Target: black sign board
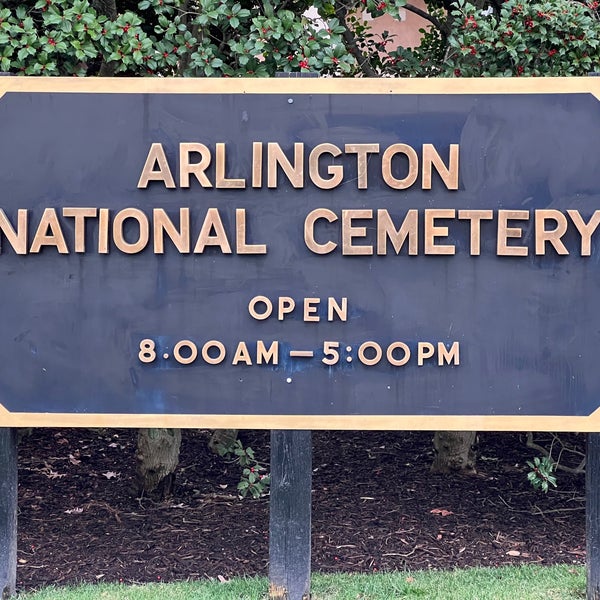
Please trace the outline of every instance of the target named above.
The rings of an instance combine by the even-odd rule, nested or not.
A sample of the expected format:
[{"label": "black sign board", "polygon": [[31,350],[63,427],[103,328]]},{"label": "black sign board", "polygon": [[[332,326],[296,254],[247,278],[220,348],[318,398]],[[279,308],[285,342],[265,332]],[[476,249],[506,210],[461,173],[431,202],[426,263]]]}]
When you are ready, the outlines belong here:
[{"label": "black sign board", "polygon": [[301,428],[600,430],[600,371],[598,367],[600,283],[600,183],[596,165],[600,151],[600,82],[592,79],[499,80],[96,80],[3,78],[0,87],[0,425],[78,425]]}]

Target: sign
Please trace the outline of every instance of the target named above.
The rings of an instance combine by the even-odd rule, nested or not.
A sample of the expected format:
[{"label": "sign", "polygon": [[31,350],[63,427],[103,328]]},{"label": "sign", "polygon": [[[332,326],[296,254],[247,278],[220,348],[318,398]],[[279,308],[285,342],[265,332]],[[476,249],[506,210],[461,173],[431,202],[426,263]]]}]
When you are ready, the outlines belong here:
[{"label": "sign", "polygon": [[600,152],[600,82],[593,79],[492,80],[101,80],[2,78],[0,88],[0,426],[61,425],[301,428],[600,430],[600,315],[600,184],[596,167]]}]

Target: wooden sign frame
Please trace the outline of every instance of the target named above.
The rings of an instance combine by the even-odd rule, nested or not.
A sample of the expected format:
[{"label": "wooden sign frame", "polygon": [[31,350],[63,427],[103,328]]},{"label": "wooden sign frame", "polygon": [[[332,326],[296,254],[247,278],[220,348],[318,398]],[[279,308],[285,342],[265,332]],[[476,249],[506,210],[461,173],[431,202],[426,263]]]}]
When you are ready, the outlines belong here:
[{"label": "wooden sign frame", "polygon": [[[357,388],[354,381],[348,378],[348,370],[354,367],[349,362],[344,371],[341,370],[342,364],[335,365],[339,367],[340,380],[344,379],[343,385],[344,394],[357,394],[354,401],[345,404],[340,400],[340,406],[344,412],[327,409],[328,390],[317,400],[324,408],[306,410],[311,401],[310,384],[297,393],[305,398],[306,404],[298,404],[298,410],[287,409],[287,412],[269,409],[271,397],[278,397],[282,403],[302,377],[301,369],[289,364],[278,371],[276,385],[269,379],[256,379],[252,384],[257,390],[247,402],[259,403],[262,388],[267,408],[254,412],[252,410],[238,413],[229,409],[224,413],[215,408],[212,412],[195,411],[173,412],[168,409],[159,412],[154,403],[148,412],[136,412],[135,408],[124,412],[112,409],[104,411],[96,410],[97,405],[86,406],[84,396],[74,410],[64,410],[52,404],[37,410],[15,409],[15,405],[11,405],[10,386],[0,387],[0,426],[21,427],[21,426],[126,426],[126,427],[206,427],[207,428],[235,427],[235,428],[268,428],[269,429],[430,429],[465,430],[562,430],[562,431],[600,431],[600,410],[595,406],[575,407],[570,415],[562,407],[558,413],[552,414],[552,408],[546,408],[544,396],[553,384],[552,373],[543,373],[550,378],[536,387],[525,374],[522,382],[514,385],[515,394],[520,394],[521,385],[528,386],[534,396],[539,389],[540,396],[536,398],[532,409],[518,398],[507,410],[510,414],[503,414],[501,405],[483,409],[480,414],[474,414],[471,406],[468,411],[461,412],[460,395],[452,396],[453,393],[444,378],[438,386],[432,377],[424,388],[414,383],[421,375],[412,375],[403,380],[398,371],[392,375],[386,372],[382,376],[386,386]],[[288,110],[294,111],[299,104],[315,102],[318,104],[325,97],[337,101],[336,107],[341,105],[347,100],[355,102],[357,107],[363,104],[377,106],[376,102],[380,101],[387,107],[390,98],[400,101],[407,98],[411,99],[415,114],[420,115],[421,123],[432,122],[432,127],[440,124],[445,109],[442,105],[438,110],[430,107],[423,109],[423,105],[431,104],[434,97],[442,100],[451,98],[476,98],[480,105],[485,105],[485,100],[494,97],[504,100],[523,98],[533,101],[544,98],[549,106],[560,99],[565,102],[559,107],[562,114],[570,105],[571,99],[585,99],[585,107],[575,106],[577,118],[573,128],[582,127],[586,118],[585,108],[600,99],[600,81],[594,78],[476,79],[475,80],[452,80],[431,79],[431,80],[406,80],[375,79],[373,80],[344,79],[282,79],[264,80],[248,79],[249,80],[205,79],[202,80],[152,78],[152,79],[120,79],[20,78],[20,77],[0,78],[0,124],[2,119],[2,109],[11,97],[31,98],[44,96],[50,98],[45,106],[59,105],[63,97],[75,98],[73,106],[77,104],[77,99],[92,96],[107,100],[116,97],[158,98],[170,96],[181,98],[186,96],[211,99],[211,102],[223,103],[234,97],[247,99],[254,111],[254,102],[260,104],[262,98],[281,97]],[[557,202],[554,196],[545,204],[542,200],[539,208],[539,219],[547,219],[541,230],[543,232],[539,247],[537,238],[535,244],[532,241],[528,258],[520,258],[515,249],[519,245],[516,242],[520,236],[525,237],[525,229],[517,227],[517,220],[523,217],[516,213],[523,211],[528,198],[525,190],[519,197],[492,199],[489,210],[503,212],[503,225],[500,223],[498,226],[504,232],[504,246],[502,251],[500,241],[496,247],[497,254],[505,254],[496,258],[504,263],[514,265],[516,270],[521,270],[524,279],[528,277],[525,265],[532,270],[528,272],[533,273],[538,269],[537,257],[530,256],[541,248],[540,254],[548,248],[547,254],[538,260],[546,260],[545,267],[548,267],[548,272],[554,272],[560,275],[566,260],[574,269],[584,264],[582,277],[594,274],[590,265],[593,263],[594,248],[589,250],[592,257],[586,257],[582,239],[579,254],[572,250],[578,247],[571,237],[571,229],[576,234],[575,216],[569,222],[570,229],[565,235],[565,240],[569,240],[570,257],[560,256],[560,242],[552,242],[550,219],[556,217],[556,212],[544,213],[544,211],[561,211],[566,216],[569,210],[577,211],[580,207],[576,194],[579,194],[578,188],[572,196],[564,189],[571,181],[561,182],[564,198]],[[348,208],[357,212],[342,217],[343,206],[336,201],[332,206],[326,187],[332,181],[335,172],[326,170],[328,166],[338,164],[335,162],[309,165],[308,154],[314,150],[315,145],[310,145],[310,140],[314,140],[314,130],[305,142],[306,162],[301,170],[304,180],[303,198],[311,197],[313,191],[321,195],[307,208],[306,214],[311,207],[315,220],[320,219],[319,226],[334,222],[332,212],[340,222],[346,219],[347,238],[340,239],[339,252],[346,255],[340,258],[343,264],[354,261],[354,264],[363,266],[371,259],[365,256],[352,256],[353,254],[361,254],[366,246],[362,240],[366,235],[362,230],[372,226],[360,220],[367,219],[366,214],[360,210],[374,211],[380,206],[376,202],[371,206],[368,189],[358,191]],[[429,184],[426,184],[425,173],[422,180],[419,178],[416,185],[423,199],[423,205],[416,206],[414,199],[404,203],[406,209],[426,210],[422,207],[432,205],[432,210],[460,212],[462,210],[466,211],[463,219],[472,222],[487,218],[480,213],[474,217],[467,215],[468,210],[485,210],[472,204],[472,197],[466,204],[461,203],[465,186],[474,185],[473,173],[467,183],[461,173],[460,181],[458,175],[455,190],[450,195],[446,194],[454,186],[449,175],[447,180],[444,179],[444,168],[450,172],[452,135],[447,136],[450,143],[437,147],[436,143],[430,143],[423,137],[423,149],[419,146],[419,158],[425,160],[420,151],[434,152],[430,158]],[[145,140],[130,140],[133,145],[139,141],[139,157],[136,160],[139,167],[136,172],[128,173],[133,183],[127,194],[138,194],[139,198],[128,207],[126,202],[120,208],[131,211],[139,210],[139,199],[143,199],[145,190],[156,190],[162,186],[165,197],[172,197],[166,170],[160,165],[163,156],[176,151],[168,145],[176,138],[167,131],[166,133],[163,124],[147,123]],[[38,260],[46,266],[54,262],[79,261],[82,258],[75,250],[67,257],[61,255],[60,248],[34,248],[37,240],[39,246],[52,244],[53,229],[49,224],[42,232],[36,220],[30,225],[28,256],[17,256],[8,246],[5,234],[2,253],[0,254],[0,268],[10,260],[10,265],[5,268],[10,271]],[[448,224],[443,218],[451,214],[439,212],[431,216],[429,222],[420,221],[419,227],[429,227],[429,251],[427,245],[416,249],[416,260],[422,260],[423,264],[450,264],[450,260],[459,261],[442,255],[451,253],[453,245],[448,243]],[[259,298],[254,316],[250,304],[238,307],[246,320],[253,323],[256,329],[261,327],[260,320],[269,306],[261,298],[269,298],[275,303],[273,310],[276,311],[278,298],[280,311],[283,310],[281,314],[282,328],[286,310],[289,308],[289,299],[293,299],[299,307],[303,299],[314,298],[314,290],[309,285],[302,289],[284,290],[282,285],[271,287],[269,295],[250,295],[248,299]],[[556,395],[567,394],[574,397],[581,391],[593,395],[588,388],[595,389],[596,381],[580,383],[581,369],[572,366],[573,356],[569,354],[563,365],[558,358],[553,364],[551,360],[547,367],[538,367],[544,361],[544,354],[533,359],[534,369],[538,375],[545,369],[546,371],[560,370],[566,382],[560,390],[556,384]],[[361,119],[344,124],[341,116],[334,124],[328,124],[327,135],[323,134],[316,142],[323,145],[340,145],[339,139],[361,139],[363,157],[369,158],[377,153],[371,150],[366,150],[365,133],[359,129],[372,126],[366,117],[369,114],[367,108],[359,115]],[[449,409],[447,410],[443,406],[423,409],[423,413],[386,411],[386,405],[370,415],[368,405],[373,403],[373,399],[384,393],[382,390],[392,390],[400,404],[403,397],[413,395],[415,390],[422,392],[425,388],[423,405],[431,405],[438,401],[442,403],[449,398]],[[434,345],[437,343],[436,349],[450,352],[454,338],[449,337],[446,331],[440,332],[440,337],[435,339],[429,335],[420,338],[418,332],[403,346],[398,345],[405,342],[381,341],[382,353],[388,352],[388,361],[397,366],[406,355],[405,347],[410,347],[416,359],[416,348],[423,344],[424,352],[429,351],[427,344]],[[477,148],[474,148],[474,140],[479,139],[482,148],[489,152],[493,145],[490,141],[490,135],[495,135],[494,131],[484,129],[479,133],[474,130],[478,126],[477,120],[485,117],[485,110],[476,113],[469,126],[472,129],[467,136],[463,131],[453,140],[456,146],[461,145],[460,169],[468,168],[469,161],[477,155]],[[282,172],[285,171],[285,156],[291,165],[295,140],[288,138],[288,144],[280,143],[285,155],[276,165],[272,173],[248,173],[246,183],[250,189],[250,177],[272,176],[276,178],[278,172],[279,182],[272,186],[276,188],[270,191],[281,192],[281,198],[297,200],[300,196],[294,194],[294,174]],[[305,303],[293,326],[297,330],[304,329],[312,333],[305,338],[312,346],[300,346],[293,351],[300,352],[326,352],[324,345],[329,338],[324,335],[316,342],[318,336],[311,335],[321,325],[315,326],[310,321],[316,314],[326,320],[325,315],[329,313],[318,313],[313,305]],[[250,248],[249,253],[255,252],[260,260],[260,250],[256,250],[263,240],[251,240],[252,228],[257,224],[246,220],[237,223],[237,249],[242,254]],[[218,146],[220,142],[213,141],[219,138],[212,135],[211,142],[205,145],[210,146],[212,160],[211,170],[216,165],[221,164],[222,169],[229,168],[225,157],[226,150],[231,157],[235,152],[235,140],[230,139]],[[36,219],[44,208],[50,206],[56,208],[63,205],[61,198],[53,202],[45,198],[35,206],[35,210],[21,203],[7,208],[4,202],[0,203],[0,208],[5,208],[12,227],[17,227],[17,209],[29,209],[32,215],[38,211]],[[312,238],[307,237],[306,221],[303,229],[301,222],[298,228],[299,244],[305,243],[307,255],[312,252],[313,255],[324,249],[329,229],[319,229],[319,235],[325,232],[325,239],[315,233]],[[224,170],[220,174],[211,172],[211,186],[218,187],[219,180],[224,195],[235,192],[232,189],[240,187],[241,175]],[[387,165],[383,164],[381,171],[376,172],[385,179],[389,188],[396,185],[397,198],[404,198],[402,183],[410,176],[410,163],[408,177],[402,178],[397,171],[391,171],[400,167],[394,167],[391,157]],[[570,278],[564,277],[559,286],[562,286],[562,303],[566,300],[574,303],[569,307],[571,316],[576,316],[582,310],[575,302],[581,301],[583,306],[584,296],[567,295],[565,287],[570,285]],[[362,318],[361,315],[369,312],[372,309],[353,303],[352,297],[348,297],[350,319],[344,326],[348,329]],[[469,340],[464,341],[465,353],[461,355],[461,362],[450,364],[449,358],[444,366],[445,372],[465,370],[469,359]],[[585,218],[582,226],[591,221],[591,205],[599,190],[592,189],[581,208],[581,215]],[[475,266],[483,261],[484,257],[477,256],[473,250],[477,244],[484,244],[482,232],[480,238],[471,238],[468,262]],[[524,340],[515,334],[512,347],[504,347],[496,353],[497,358],[501,353],[509,363],[511,360],[508,356]],[[344,359],[353,359],[357,364],[356,346],[344,354],[345,343],[334,348],[342,355],[337,358],[341,364]],[[392,325],[389,320],[391,314],[370,315],[367,318],[382,322],[377,325],[379,332]],[[168,335],[168,333],[156,331],[149,333],[141,331],[134,334],[138,336],[132,344],[142,344],[147,339],[155,340],[150,335]],[[3,340],[4,353],[12,354],[22,340],[16,341],[15,335]],[[583,326],[580,326],[581,336],[587,336],[584,343],[588,344],[586,351],[590,355],[596,333],[591,334],[594,324],[591,324],[590,331],[584,331]],[[2,175],[0,167],[0,186],[4,187],[5,199],[12,194],[10,187],[6,189],[7,181],[13,185],[15,180],[12,175]],[[49,181],[52,179],[48,174],[40,171],[35,163],[28,165],[25,172],[29,172],[32,178],[39,176]],[[191,161],[188,164],[187,178],[196,183],[196,188],[199,190],[198,182],[201,181],[202,175],[196,175]],[[364,349],[362,367],[377,354],[376,345]],[[189,358],[190,347],[184,348],[185,352],[180,353],[180,364],[174,365],[181,377],[185,377],[181,363]],[[122,245],[112,250],[113,254],[109,253],[109,257],[123,252],[123,248],[129,249],[132,244],[123,233]],[[511,370],[499,369],[500,378],[506,378],[507,373],[518,374],[523,370],[519,365],[511,365]],[[410,146],[402,149],[395,146],[390,156],[401,153],[411,163]],[[206,229],[204,243],[215,243],[215,229]],[[149,396],[151,391],[155,392],[161,386],[154,381],[139,394]],[[69,191],[68,182],[59,182],[60,193],[70,198],[73,194]],[[465,240],[453,240],[457,255],[465,251]],[[356,164],[360,167],[360,150],[346,148],[346,153],[354,155]],[[574,157],[574,162],[584,160],[579,148],[568,149]],[[134,380],[146,366],[138,361],[132,368],[136,372],[132,376]],[[228,205],[230,212],[234,206],[245,206],[242,195]],[[313,371],[305,376],[307,381],[315,378],[315,373],[326,373],[327,367],[321,365],[321,371]],[[426,295],[443,294],[441,287],[426,288]],[[336,138],[331,137],[331,133],[344,127],[350,131]],[[315,122],[320,122],[323,111],[321,105],[315,109]],[[435,187],[446,188],[437,201],[437,196],[432,196]],[[122,114],[116,123],[123,125],[132,115]],[[142,356],[143,346],[129,346],[129,352],[135,354],[137,348]],[[468,394],[472,398],[471,405],[477,404],[476,394],[468,387]],[[174,387],[166,396],[174,396],[185,393]],[[411,369],[423,368],[420,373],[426,373],[426,376],[431,377],[425,366],[416,364]],[[484,385],[479,387],[481,404],[485,405]],[[197,144],[195,139],[179,139],[180,144]],[[537,179],[549,178],[551,172],[546,168]],[[589,122],[590,135],[598,137],[597,132],[593,133],[596,123]],[[137,213],[131,212],[122,215],[122,220],[134,218]],[[66,386],[70,378],[60,374],[56,376]],[[566,313],[549,320],[556,324],[560,319],[567,319]],[[329,146],[321,151],[328,152],[334,157],[336,149]],[[74,233],[72,242],[74,248],[78,243],[83,243]],[[208,379],[210,384],[218,387],[218,377]],[[447,110],[448,116],[457,110],[454,103]],[[151,144],[164,144],[152,154]],[[485,231],[482,225],[480,229],[471,227],[471,234]],[[358,399],[361,393],[367,408],[363,409]],[[240,241],[240,230],[251,236]],[[333,295],[327,292],[321,298],[323,303]],[[515,139],[515,153],[523,143]],[[490,328],[494,321],[494,311],[490,311]],[[402,289],[398,285],[392,291],[401,295]],[[539,144],[547,143],[547,136],[541,136]],[[376,133],[371,136],[374,144],[379,142]],[[374,264],[378,257],[375,248],[372,253]],[[236,387],[227,388],[229,394],[235,394]],[[246,127],[243,114],[239,128]],[[41,382],[31,388],[40,392]],[[256,257],[244,257],[249,263],[256,260]],[[356,281],[354,289],[360,289],[361,280]],[[357,343],[366,343],[366,333]],[[301,354],[296,354],[298,362],[305,359]],[[168,204],[172,213],[177,203]],[[173,352],[173,340],[170,340],[169,352]],[[570,384],[567,380],[571,376],[577,384]],[[321,364],[326,355],[316,357]],[[33,235],[38,226],[39,240]],[[342,303],[339,297],[335,299],[339,308]],[[56,342],[57,352],[61,352],[60,343]],[[22,391],[17,382],[12,388]],[[194,146],[190,151],[198,152],[199,146]],[[154,208],[161,208],[156,202],[150,204]],[[556,340],[556,346],[563,343],[564,339]],[[73,397],[78,393],[75,389],[69,393]],[[218,153],[222,153],[222,162],[219,163]],[[292,407],[296,396],[290,396]],[[293,262],[298,262],[298,255],[293,256]],[[485,185],[479,182],[478,185],[485,191]],[[403,144],[402,138],[397,140],[397,145]],[[271,329],[277,325],[277,317],[273,316],[275,323]],[[405,380],[411,379],[405,390]],[[382,278],[391,279],[386,272]],[[311,181],[308,181],[308,172],[311,171]],[[109,192],[116,193],[109,184]],[[592,233],[588,241],[593,245]],[[437,254],[442,256],[425,256],[426,254]],[[0,271],[0,279],[7,271]],[[221,404],[218,398],[215,402],[217,407]],[[364,325],[365,332],[372,326]],[[597,118],[592,111],[590,119]],[[59,195],[58,191],[53,192],[56,199]],[[404,257],[404,261],[410,261],[410,256]],[[381,142],[381,155],[385,147]],[[4,378],[0,369],[0,382]],[[535,199],[537,191],[534,190],[532,197]],[[535,313],[532,311],[531,318],[535,320]],[[310,113],[306,109],[303,114],[306,116]],[[267,188],[267,183],[261,183],[262,187]],[[328,258],[319,257],[324,263]],[[266,145],[260,151],[267,152]],[[369,182],[375,181],[370,174]],[[383,198],[381,190],[376,193]],[[551,330],[555,334],[560,328]],[[102,361],[97,362],[100,370]],[[216,123],[216,129],[223,123]],[[266,138],[263,141],[266,144],[270,141]],[[398,227],[398,221],[395,221],[394,227]],[[547,303],[547,296],[541,303]],[[29,379],[28,373],[22,379]],[[255,114],[250,114],[250,122]],[[335,311],[335,306],[327,309]],[[245,365],[240,368],[245,373]],[[240,383],[245,375],[240,375]],[[533,136],[534,130],[527,134]],[[317,184],[323,186],[316,190]],[[325,212],[315,213],[317,209]],[[518,312],[520,304],[515,305]],[[500,399],[502,393],[496,392]],[[268,158],[277,162],[277,158]],[[79,218],[85,218],[82,212]],[[471,358],[475,352],[471,349]],[[241,218],[241,213],[234,213]],[[17,296],[22,293],[17,289]],[[406,246],[403,251],[408,254]],[[214,359],[214,348],[211,351]],[[335,379],[336,373],[330,376]],[[510,399],[507,393],[507,404]],[[76,320],[72,328],[76,328]],[[501,155],[506,157],[506,151]],[[39,381],[44,381],[41,375]],[[565,331],[568,323],[564,324]],[[105,374],[108,379],[111,375]],[[539,327],[534,331],[539,332]],[[452,386],[456,383],[453,379]],[[302,240],[302,232],[305,238]],[[336,313],[332,313],[335,319]],[[184,339],[180,336],[179,341]]]}]

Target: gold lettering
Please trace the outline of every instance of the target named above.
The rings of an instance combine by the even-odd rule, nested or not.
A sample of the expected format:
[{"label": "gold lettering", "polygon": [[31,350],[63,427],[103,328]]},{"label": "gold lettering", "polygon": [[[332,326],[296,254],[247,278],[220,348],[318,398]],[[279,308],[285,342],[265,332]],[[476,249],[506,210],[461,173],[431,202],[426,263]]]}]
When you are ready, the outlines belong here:
[{"label": "gold lettering", "polygon": [[98,254],[108,254],[109,252],[108,242],[109,238],[109,209],[101,208],[99,211],[98,236]]},{"label": "gold lettering", "polygon": [[351,222],[355,219],[372,219],[373,213],[372,209],[353,209],[351,210],[342,210],[342,255],[373,255],[373,245],[361,246],[352,245],[353,238],[363,238],[367,236],[367,231],[366,227],[353,227]]},{"label": "gold lettering", "polygon": [[262,188],[262,170],[263,150],[263,146],[262,142],[253,142],[252,165],[252,188]]},{"label": "gold lettering", "polygon": [[[17,255],[27,255],[28,216],[28,209],[18,209],[17,214],[17,232],[12,226],[4,211],[0,208],[0,231],[6,238],[14,250]],[[2,251],[2,247],[0,242],[0,254]]]},{"label": "gold lettering", "polygon": [[[382,158],[382,176],[386,184],[393,189],[407,189],[415,183],[418,175],[418,165],[419,161],[418,156],[413,148],[406,144],[399,143],[389,146],[385,151]],[[403,179],[396,179],[392,173],[392,158],[398,154],[403,154],[407,157],[409,165],[407,176]]]},{"label": "gold lettering", "polygon": [[304,144],[299,142],[294,143],[294,165],[289,161],[278,143],[273,142],[269,142],[267,146],[267,176],[268,188],[276,188],[278,184],[277,174],[278,174],[277,166],[280,166],[294,188],[304,188],[304,169],[303,165],[304,149]]},{"label": "gold lettering", "polygon": [[600,210],[595,211],[586,225],[578,210],[566,210],[569,216],[575,225],[581,236],[581,256],[590,256],[591,252],[591,238],[600,223]]},{"label": "gold lettering", "polygon": [[426,255],[454,255],[456,250],[454,245],[440,245],[435,243],[436,238],[448,236],[448,227],[435,227],[435,220],[439,218],[454,219],[456,213],[455,209],[426,209],[424,217],[425,224],[424,227],[424,242]]},{"label": "gold lettering", "polygon": [[435,148],[432,144],[423,144],[422,153],[423,166],[422,179],[422,189],[431,189],[432,185],[432,166],[434,166],[445,185],[448,190],[458,190],[459,168],[459,144],[450,144],[449,151],[449,165],[446,166]]},{"label": "gold lettering", "polygon": [[[373,341],[366,341],[360,345],[358,351],[357,355],[361,363],[368,366],[372,366],[376,364],[381,360],[382,354],[382,350],[380,345]],[[366,351],[370,349],[374,351],[374,355],[373,358],[368,358],[366,355]]]},{"label": "gold lettering", "polygon": [[[190,174],[193,174],[203,188],[211,188],[212,184],[205,173],[211,162],[211,153],[206,145],[199,143],[179,143],[179,184],[181,188],[190,188]],[[196,153],[200,154],[200,162],[194,163],[190,163],[191,153]]]},{"label": "gold lettering", "polygon": [[32,243],[30,249],[30,253],[39,253],[42,246],[54,246],[60,254],[69,254],[64,236],[61,229],[55,209],[51,208],[46,208],[43,213]]},{"label": "gold lettering", "polygon": [[358,189],[367,189],[368,185],[368,154],[379,153],[379,144],[345,144],[345,154],[357,154],[357,183]]},{"label": "gold lettering", "polygon": [[226,147],[224,143],[216,143],[216,156],[215,179],[216,188],[223,189],[242,189],[246,187],[246,183],[244,179],[228,179],[225,174],[226,170]]},{"label": "gold lettering", "polygon": [[428,342],[418,342],[417,349],[417,362],[418,366],[423,366],[425,360],[429,359],[434,355],[435,349],[434,345]]},{"label": "gold lettering", "polygon": [[[545,255],[546,243],[551,243],[558,255],[568,255],[569,253],[567,249],[561,240],[562,236],[566,233],[568,225],[567,220],[563,213],[557,210],[535,210],[535,251],[536,255]],[[553,220],[556,224],[556,228],[547,231],[545,225],[547,220]]]},{"label": "gold lettering", "polygon": [[336,314],[340,321],[347,321],[347,316],[348,304],[347,297],[341,297],[341,305],[337,303],[336,299],[332,297],[328,297],[328,321],[333,321]]},{"label": "gold lettering", "polygon": [[[411,354],[410,348],[406,344],[402,342],[394,342],[387,348],[386,355],[389,362],[394,366],[403,366],[410,360]],[[393,352],[397,349],[403,350],[403,354],[402,358],[398,359],[394,357]]]},{"label": "gold lettering", "polygon": [[497,255],[502,256],[528,256],[528,248],[521,246],[508,246],[507,242],[508,238],[522,238],[522,229],[518,228],[508,228],[508,220],[529,220],[529,212],[525,210],[498,210],[498,217],[497,248]]},{"label": "gold lettering", "polygon": [[404,243],[408,238],[408,255],[418,255],[418,211],[415,209],[408,210],[402,223],[399,230],[396,230],[388,211],[380,208],[377,212],[377,255],[387,255],[387,240],[390,240],[396,253],[399,254]]},{"label": "gold lettering", "polygon": [[[201,353],[203,359],[206,363],[215,365],[220,363],[224,360],[226,355],[226,351],[224,345],[220,341],[214,340],[209,340],[204,344],[202,348]],[[209,353],[212,348],[217,348],[217,356],[211,357]]]},{"label": "gold lettering", "polygon": [[[272,313],[273,307],[272,303],[268,297],[262,296],[254,296],[250,301],[248,307],[249,314],[256,320],[264,320],[268,318]],[[259,302],[265,305],[265,309],[264,312],[259,312],[256,310],[256,306]]]},{"label": "gold lettering", "polygon": [[252,365],[252,360],[245,342],[240,341],[237,346],[234,356],[232,360],[232,365],[236,365],[241,362],[247,365]]},{"label": "gold lettering", "polygon": [[[139,180],[137,186],[139,188],[146,188],[149,181],[162,181],[167,189],[176,187],[162,144],[158,143],[153,143],[150,149]],[[158,170],[154,171],[153,169],[156,163],[158,163]]]},{"label": "gold lettering", "polygon": [[311,152],[309,158],[309,174],[312,181],[316,186],[322,189],[331,189],[337,187],[341,182],[343,178],[343,165],[330,164],[327,168],[327,172],[330,176],[329,179],[322,178],[319,171],[319,159],[321,155],[327,153],[336,158],[341,154],[341,150],[335,145],[327,143],[323,143],[316,146]]},{"label": "gold lettering", "polygon": [[283,320],[286,314],[293,312],[295,305],[295,301],[290,297],[279,297],[278,302],[278,320]]},{"label": "gold lettering", "polygon": [[251,245],[246,243],[247,230],[246,221],[246,209],[236,209],[236,250],[237,254],[267,254],[267,248],[265,244],[259,244]]},{"label": "gold lettering", "polygon": [[306,322],[319,322],[320,318],[317,313],[318,307],[320,300],[319,298],[304,298],[304,307],[303,320]]},{"label": "gold lettering", "polygon": [[[231,254],[232,252],[218,209],[209,207],[195,246],[194,253],[203,253],[207,246],[218,246],[223,254]],[[210,234],[214,229],[214,235]]]},{"label": "gold lettering", "polygon": [[449,364],[460,365],[460,343],[457,341],[452,343],[452,345],[448,350],[443,342],[438,342],[438,366],[442,366],[445,364]]},{"label": "gold lettering", "polygon": [[164,254],[164,234],[166,234],[173,243],[179,252],[183,254],[190,252],[190,208],[182,207],[179,212],[180,214],[179,219],[180,225],[178,230],[164,209],[158,208],[153,209],[153,223],[154,253],[159,254]]},{"label": "gold lettering", "polygon": [[[127,254],[133,254],[141,252],[146,246],[149,240],[149,226],[148,219],[144,212],[135,208],[127,208],[118,212],[115,217],[113,223],[113,240],[118,249]],[[126,241],[123,232],[124,224],[126,219],[132,219],[138,222],[139,228],[139,235],[136,242],[130,243]]]},{"label": "gold lettering", "polygon": [[98,210],[94,208],[64,207],[62,213],[64,217],[74,218],[75,232],[74,230],[75,244],[75,253],[85,253],[85,218],[96,218]]},{"label": "gold lettering", "polygon": [[304,238],[305,244],[309,250],[316,254],[327,254],[332,252],[337,246],[336,242],[329,241],[324,244],[320,244],[315,241],[314,234],[314,230],[315,222],[319,219],[324,219],[331,223],[337,221],[338,217],[333,211],[323,208],[312,210],[306,217],[304,227]]},{"label": "gold lettering", "polygon": [[470,221],[470,254],[480,256],[481,220],[489,220],[493,219],[493,210],[458,210],[458,219]]},{"label": "gold lettering", "polygon": [[269,362],[274,365],[278,365],[278,354],[279,344],[276,340],[272,342],[268,349],[266,347],[264,341],[258,339],[257,344],[257,355],[256,362],[258,365],[263,364],[269,364]]}]

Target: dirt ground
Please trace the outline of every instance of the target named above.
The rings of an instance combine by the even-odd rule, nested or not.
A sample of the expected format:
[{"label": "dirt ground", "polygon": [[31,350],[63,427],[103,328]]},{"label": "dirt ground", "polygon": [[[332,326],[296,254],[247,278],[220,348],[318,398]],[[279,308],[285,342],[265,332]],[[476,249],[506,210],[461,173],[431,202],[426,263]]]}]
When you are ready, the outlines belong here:
[{"label": "dirt ground", "polygon": [[[527,563],[583,563],[585,559],[584,476],[559,473],[559,487],[546,494],[534,490],[527,481],[525,461],[536,454],[525,446],[525,434],[482,433],[479,437],[477,474],[463,477],[431,475],[432,432],[314,432],[313,437],[313,487],[312,558],[314,572],[367,572],[386,570],[466,567]],[[18,587],[24,589],[85,581],[140,582],[266,574],[268,565],[268,498],[239,500],[236,491],[240,470],[207,450],[208,431],[184,431],[180,468],[173,497],[163,500],[136,497],[132,492],[136,432],[131,430],[36,429],[20,443]],[[244,443],[254,448],[260,460],[269,461],[269,432],[241,432]]]}]

